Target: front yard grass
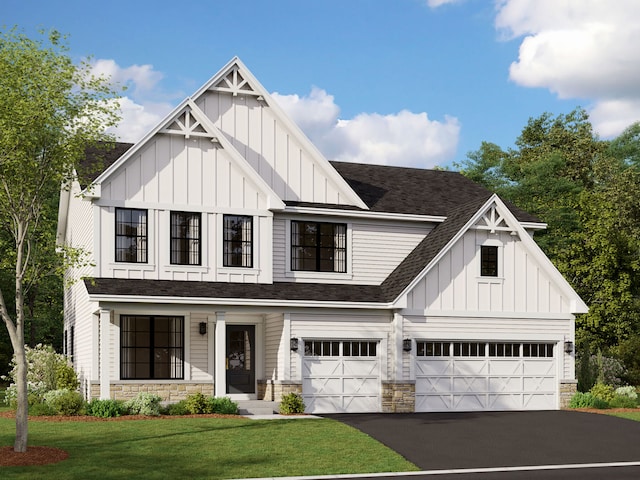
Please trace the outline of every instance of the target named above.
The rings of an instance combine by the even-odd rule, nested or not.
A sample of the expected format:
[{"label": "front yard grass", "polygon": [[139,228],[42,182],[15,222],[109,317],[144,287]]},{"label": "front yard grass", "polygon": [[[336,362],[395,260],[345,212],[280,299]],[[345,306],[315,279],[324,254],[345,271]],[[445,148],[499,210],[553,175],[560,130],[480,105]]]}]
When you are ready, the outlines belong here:
[{"label": "front yard grass", "polygon": [[607,414],[615,416],[632,420],[636,421],[640,421],[640,411],[627,411],[625,412],[613,412],[607,413]]},{"label": "front yard grass", "polygon": [[[15,467],[0,467],[0,477],[4,480],[23,478],[69,479],[174,478],[240,478],[414,471],[419,469],[399,455],[356,429],[330,419],[251,420],[240,418],[165,418],[159,419],[85,422],[79,421],[48,422],[35,420],[29,423],[29,445],[56,447],[69,452],[69,458],[57,464],[45,466]],[[10,418],[0,418],[0,446],[14,445],[15,421]]]}]

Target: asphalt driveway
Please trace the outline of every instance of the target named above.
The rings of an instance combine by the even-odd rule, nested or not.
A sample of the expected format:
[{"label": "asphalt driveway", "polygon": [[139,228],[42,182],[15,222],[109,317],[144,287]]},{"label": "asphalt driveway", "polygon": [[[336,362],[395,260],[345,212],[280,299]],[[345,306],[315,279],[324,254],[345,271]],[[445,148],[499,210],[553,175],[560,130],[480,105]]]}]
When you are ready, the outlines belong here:
[{"label": "asphalt driveway", "polygon": [[423,470],[548,465],[557,465],[640,461],[640,422],[605,415],[571,411],[537,411],[533,412],[431,413],[399,414],[345,414],[323,415],[357,428],[399,453]]}]

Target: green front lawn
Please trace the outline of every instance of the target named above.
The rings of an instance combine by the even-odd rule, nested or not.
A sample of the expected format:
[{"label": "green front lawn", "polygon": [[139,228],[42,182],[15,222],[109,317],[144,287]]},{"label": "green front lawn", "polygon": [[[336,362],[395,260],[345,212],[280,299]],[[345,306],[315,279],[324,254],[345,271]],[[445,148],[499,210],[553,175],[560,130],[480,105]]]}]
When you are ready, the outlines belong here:
[{"label": "green front lawn", "polygon": [[[327,419],[255,420],[227,418],[165,418],[161,419],[85,422],[68,421],[58,422],[31,421],[29,427],[29,445],[58,447],[70,453],[68,459],[56,465],[25,467],[0,467],[0,478],[7,480],[15,478],[81,479],[98,478],[102,479],[143,478],[238,478],[384,472],[418,470],[415,466],[391,450],[364,434],[339,422]],[[14,444],[15,420],[0,417],[0,447]]]},{"label": "green front lawn", "polygon": [[615,416],[632,420],[636,421],[640,421],[640,411],[629,411],[627,412],[615,412],[607,413],[607,414]]}]

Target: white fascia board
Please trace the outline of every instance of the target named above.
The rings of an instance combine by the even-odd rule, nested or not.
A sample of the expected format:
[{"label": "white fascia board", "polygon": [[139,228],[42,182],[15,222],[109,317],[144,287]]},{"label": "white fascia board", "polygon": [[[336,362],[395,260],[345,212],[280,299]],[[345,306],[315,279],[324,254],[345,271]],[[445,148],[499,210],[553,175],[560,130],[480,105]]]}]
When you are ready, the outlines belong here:
[{"label": "white fascia board", "polygon": [[547,223],[537,222],[520,222],[520,225],[526,230],[544,230],[548,227]]},{"label": "white fascia board", "polygon": [[405,308],[397,311],[411,321],[410,317],[427,318],[431,319],[438,318],[486,319],[488,318],[501,319],[519,319],[542,320],[551,320],[570,321],[576,318],[572,313],[546,313],[542,312],[538,313],[526,312],[502,312],[480,311],[465,311],[418,309],[411,309]]},{"label": "white fascia board", "polygon": [[302,207],[294,206],[286,206],[283,213],[294,214],[335,216],[385,220],[414,221],[422,222],[441,223],[447,219],[443,216],[434,216],[414,214],[404,214],[381,212],[373,212],[369,210],[362,211],[333,208]]},{"label": "white fascia board", "polygon": [[193,305],[218,305],[264,307],[289,307],[322,308],[360,309],[383,310],[387,310],[391,308],[391,304],[387,303],[379,303],[365,302],[361,303],[353,302],[296,301],[260,299],[219,298],[205,297],[177,297],[169,296],[165,297],[147,296],[89,294],[89,300],[97,302],[120,303],[168,304]]},{"label": "white fascia board", "polygon": [[528,250],[538,262],[542,269],[546,272],[550,279],[556,283],[563,293],[567,296],[570,306],[571,313],[588,313],[588,307],[575,291],[572,287],[530,235],[528,235],[523,227],[511,212],[496,194],[494,201],[501,212],[506,218],[508,223],[514,226],[519,234],[520,239]]},{"label": "white fascia board", "polygon": [[236,64],[239,68],[244,78],[251,86],[254,90],[260,93],[265,104],[273,110],[277,117],[296,137],[310,154],[315,161],[332,180],[342,187],[343,192],[347,193],[351,202],[355,205],[368,211],[368,207],[349,185],[346,181],[335,169],[324,156],[302,131],[298,125],[294,123],[257,79],[237,56],[229,62],[191,97],[196,99],[209,89],[216,83]]}]

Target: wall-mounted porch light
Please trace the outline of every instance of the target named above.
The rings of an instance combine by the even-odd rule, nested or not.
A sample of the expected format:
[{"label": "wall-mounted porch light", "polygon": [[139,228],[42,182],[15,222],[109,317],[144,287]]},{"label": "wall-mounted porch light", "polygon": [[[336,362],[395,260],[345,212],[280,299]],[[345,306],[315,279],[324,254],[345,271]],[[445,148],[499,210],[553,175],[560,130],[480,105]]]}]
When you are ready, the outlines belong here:
[{"label": "wall-mounted porch light", "polygon": [[574,345],[572,341],[565,341],[564,344],[564,349],[565,353],[569,354],[573,352]]},{"label": "wall-mounted porch light", "polygon": [[298,350],[298,344],[299,346],[298,338],[291,338],[290,341],[290,347],[291,351],[295,351],[294,352]]},{"label": "wall-mounted porch light", "polygon": [[407,338],[403,340],[403,350],[406,352],[410,352],[412,349],[412,340],[409,338]]},{"label": "wall-mounted porch light", "polygon": [[205,335],[207,332],[207,323],[205,322],[200,322],[199,325],[199,332],[201,335]]}]

